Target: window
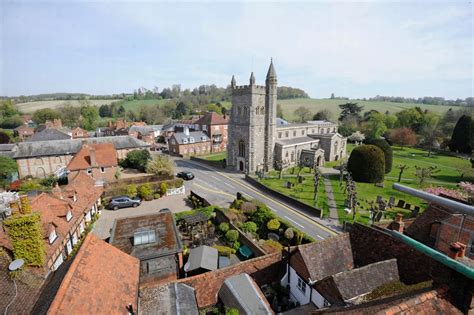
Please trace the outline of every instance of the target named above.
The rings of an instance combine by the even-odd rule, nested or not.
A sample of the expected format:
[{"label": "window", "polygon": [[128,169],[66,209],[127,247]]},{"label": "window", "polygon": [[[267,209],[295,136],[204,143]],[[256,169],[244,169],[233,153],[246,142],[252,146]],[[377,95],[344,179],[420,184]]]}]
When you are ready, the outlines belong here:
[{"label": "window", "polygon": [[316,133],[315,132],[314,128],[313,130],[312,128],[312,134]]},{"label": "window", "polygon": [[228,129],[228,125],[224,125],[224,129],[227,130]]},{"label": "window", "polygon": [[298,277],[298,281],[297,286],[303,294],[306,294],[306,284],[302,278]]},{"label": "window", "polygon": [[239,154],[237,155],[240,157],[245,157],[245,143],[242,139],[240,142],[239,140],[239,145],[238,150]]},{"label": "window", "polygon": [[92,169],[90,168],[87,169],[87,174],[92,174]]},{"label": "window", "polygon": [[67,216],[66,214],[66,219],[68,223],[72,218],[72,214],[71,211],[68,211]]},{"label": "window", "polygon": [[52,244],[57,238],[58,237],[56,233],[55,229],[53,229],[50,234],[49,237],[49,243]]},{"label": "window", "polygon": [[183,144],[187,144],[188,143],[188,139],[187,138],[183,138]]},{"label": "window", "polygon": [[286,131],[285,133],[285,137],[288,138],[289,136],[289,131]]},{"label": "window", "polygon": [[219,126],[214,126],[214,130],[217,131],[219,131]]},{"label": "window", "polygon": [[104,167],[100,167],[100,171],[101,173],[105,173],[105,168]]},{"label": "window", "polygon": [[248,109],[246,108],[248,107],[244,107],[244,112],[243,110],[244,116],[247,116]]},{"label": "window", "polygon": [[259,107],[256,107],[256,115],[259,115],[260,113]]},{"label": "window", "polygon": [[156,238],[155,231],[151,230],[147,230],[149,231],[135,232],[134,235],[134,246],[147,244],[154,243],[156,242]]},{"label": "window", "polygon": [[294,162],[294,152],[291,152],[291,162]]},{"label": "window", "polygon": [[238,111],[238,116],[242,115],[241,114],[241,109],[239,106]]},{"label": "window", "polygon": [[289,154],[288,151],[286,151],[285,156],[287,159]]},{"label": "window", "polygon": [[207,126],[205,125],[203,125],[202,128],[203,131],[207,131]]},{"label": "window", "polygon": [[278,135],[279,140],[282,136],[282,133],[280,131],[278,134]]},{"label": "window", "polygon": [[301,134],[304,135],[305,134],[305,130],[301,130]]},{"label": "window", "polygon": [[293,132],[293,136],[295,137],[297,132],[296,131],[295,129]]},{"label": "window", "polygon": [[260,112],[263,116],[264,114],[264,107],[261,107]]},{"label": "window", "polygon": [[190,137],[189,140],[190,143],[194,143],[195,142],[194,137]]}]

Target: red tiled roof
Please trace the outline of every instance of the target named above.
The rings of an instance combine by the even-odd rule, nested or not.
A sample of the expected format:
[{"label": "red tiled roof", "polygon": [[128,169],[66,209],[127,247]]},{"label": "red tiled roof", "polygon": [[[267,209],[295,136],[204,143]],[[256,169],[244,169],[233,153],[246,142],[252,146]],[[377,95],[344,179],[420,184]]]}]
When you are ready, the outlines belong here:
[{"label": "red tiled roof", "polygon": [[90,233],[84,241],[64,279],[49,309],[47,314],[128,314],[127,306],[131,304],[136,313],[139,281],[139,260],[126,254],[98,238]]},{"label": "red tiled roof", "polygon": [[195,124],[204,125],[225,125],[229,123],[229,121],[228,116],[226,116],[220,115],[214,112],[207,112],[200,118],[195,122]]},{"label": "red tiled roof", "polygon": [[[70,162],[67,168],[70,170],[82,170],[87,169],[93,167],[109,167],[118,165],[117,158],[117,153],[115,148],[112,143],[102,143],[100,144],[87,144],[83,146]],[[91,148],[95,150],[95,165],[92,165],[90,154]]]}]

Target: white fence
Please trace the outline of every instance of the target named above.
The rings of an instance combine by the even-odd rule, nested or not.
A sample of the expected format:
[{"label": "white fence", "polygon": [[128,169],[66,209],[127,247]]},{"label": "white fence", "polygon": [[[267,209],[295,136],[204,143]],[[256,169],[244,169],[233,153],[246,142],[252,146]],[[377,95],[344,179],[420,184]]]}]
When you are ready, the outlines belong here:
[{"label": "white fence", "polygon": [[176,188],[168,189],[166,195],[169,196],[177,195],[181,194],[185,194],[185,186],[183,185],[182,187]]}]

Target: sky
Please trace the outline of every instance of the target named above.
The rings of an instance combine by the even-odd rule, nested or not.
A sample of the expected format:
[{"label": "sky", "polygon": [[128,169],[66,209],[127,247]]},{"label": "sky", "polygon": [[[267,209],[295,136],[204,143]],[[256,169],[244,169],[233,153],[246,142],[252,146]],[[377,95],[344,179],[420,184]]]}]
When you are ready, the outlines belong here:
[{"label": "sky", "polygon": [[13,96],[60,92],[77,92],[95,94],[130,93],[140,87],[161,89],[176,84],[181,84],[182,88],[192,88],[204,84],[228,85],[234,73],[238,85],[247,84],[252,70],[258,84],[264,84],[269,62],[273,58],[279,85],[303,88],[312,98],[327,98],[332,94],[354,98],[382,95],[411,97],[438,96],[453,99],[473,96],[473,44],[473,3],[466,1],[444,2],[422,1],[370,1],[252,2],[202,1],[187,2],[101,1],[22,1],[0,0],[0,95]]}]

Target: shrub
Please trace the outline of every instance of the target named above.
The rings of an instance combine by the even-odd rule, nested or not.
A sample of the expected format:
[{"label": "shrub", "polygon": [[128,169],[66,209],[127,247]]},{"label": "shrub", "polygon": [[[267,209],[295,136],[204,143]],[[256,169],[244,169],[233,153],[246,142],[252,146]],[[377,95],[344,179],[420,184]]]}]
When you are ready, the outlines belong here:
[{"label": "shrub", "polygon": [[290,227],[285,230],[284,235],[287,240],[292,240],[294,237],[294,232],[292,228]]},{"label": "shrub", "polygon": [[142,185],[139,188],[139,193],[140,197],[146,199],[144,200],[149,200],[146,198],[150,198],[150,196],[152,200],[153,196],[153,190],[151,186],[151,184],[147,183]]},{"label": "shrub", "polygon": [[283,249],[283,245],[280,243],[276,241],[272,240],[265,240],[265,245],[273,247],[279,250],[280,251],[284,250]]},{"label": "shrub", "polygon": [[159,155],[148,161],[147,159],[146,170],[146,172],[149,173],[158,175],[162,175],[173,176],[174,172],[174,164],[168,156],[163,155]]},{"label": "shrub", "polygon": [[385,169],[385,160],[383,151],[378,147],[374,145],[362,145],[353,149],[348,161],[348,170],[352,175],[353,179],[356,181],[374,183],[383,181]]},{"label": "shrub", "polygon": [[385,174],[389,173],[390,172],[392,168],[393,156],[392,148],[391,147],[387,141],[383,139],[370,139],[364,142],[368,144],[374,145],[378,147],[383,151],[385,160]]},{"label": "shrub", "polygon": [[226,232],[225,236],[228,242],[233,243],[238,240],[239,235],[237,230],[230,230]]},{"label": "shrub", "polygon": [[219,229],[222,233],[226,233],[229,229],[229,224],[225,222],[224,222],[219,225]]},{"label": "shrub", "polygon": [[54,175],[50,175],[40,180],[40,184],[43,186],[48,187],[52,187],[58,182],[58,178]]},{"label": "shrub", "polygon": [[160,185],[160,191],[161,195],[166,195],[168,188],[166,183],[164,182],[163,181]]},{"label": "shrub", "polygon": [[235,308],[226,308],[225,311],[225,315],[239,315],[239,310]]},{"label": "shrub", "polygon": [[280,222],[276,219],[270,219],[272,220],[268,221],[267,226],[268,229],[274,231],[274,230],[278,230],[280,226]]},{"label": "shrub", "polygon": [[235,241],[233,244],[232,248],[237,251],[240,247],[240,243],[239,241]]},{"label": "shrub", "polygon": [[238,209],[240,210],[241,208],[241,204],[242,206],[243,201],[238,199],[235,199],[232,203],[230,207],[231,208]]},{"label": "shrub", "polygon": [[127,185],[126,189],[126,193],[128,197],[132,198],[136,197],[137,193],[138,193],[137,186],[134,184],[129,184],[131,185]]},{"label": "shrub", "polygon": [[211,206],[194,209],[197,211],[203,213],[209,218],[210,218],[216,209],[219,209],[219,207],[210,205]]},{"label": "shrub", "polygon": [[242,202],[240,206],[240,210],[244,212],[245,213],[252,213],[256,211],[257,210],[257,206],[254,203],[250,202]]},{"label": "shrub", "polygon": [[256,233],[257,229],[258,229],[256,223],[252,222],[253,221],[250,221],[246,222],[241,225],[241,229],[245,232],[252,233]]},{"label": "shrub", "polygon": [[229,257],[231,254],[235,254],[236,250],[230,247],[226,246],[223,246],[215,245],[212,247],[217,249],[219,254],[223,256]]},{"label": "shrub", "polygon": [[265,226],[266,223],[270,220],[274,218],[274,214],[271,211],[266,205],[262,204],[257,206],[257,210],[250,216],[251,220],[252,221],[256,223],[259,227]]},{"label": "shrub", "polygon": [[153,198],[156,199],[162,198],[161,197],[162,195],[158,193],[154,193],[156,194],[153,194]]}]

